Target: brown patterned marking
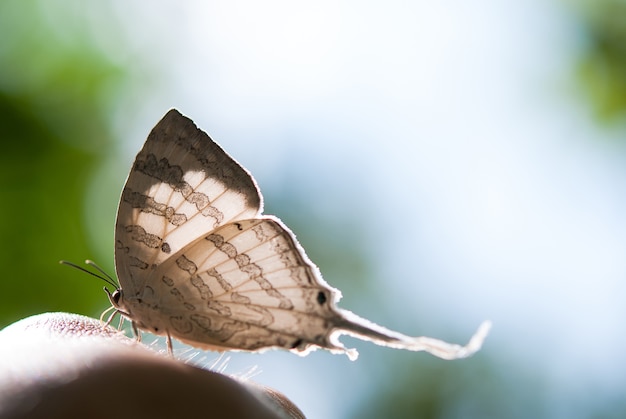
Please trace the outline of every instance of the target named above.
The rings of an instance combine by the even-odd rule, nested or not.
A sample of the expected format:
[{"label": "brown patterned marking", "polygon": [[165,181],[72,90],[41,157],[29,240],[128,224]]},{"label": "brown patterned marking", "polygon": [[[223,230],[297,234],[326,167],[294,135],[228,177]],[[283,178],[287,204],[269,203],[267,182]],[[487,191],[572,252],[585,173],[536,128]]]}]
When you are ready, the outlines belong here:
[{"label": "brown patterned marking", "polygon": [[252,279],[256,281],[261,288],[262,289],[269,295],[272,296],[279,298],[280,294],[281,295],[278,291],[274,289],[272,284],[267,280],[262,277],[256,276],[252,278]]},{"label": "brown patterned marking", "polygon": [[[243,335],[236,336],[237,342],[237,346],[240,347],[246,348],[246,350],[254,351],[260,349],[270,347],[276,347],[289,348],[285,337],[272,333],[271,335],[265,334],[261,334],[265,329],[261,326],[254,325],[254,333],[247,333]],[[293,339],[290,335],[289,340]]]},{"label": "brown patterned marking", "polygon": [[203,300],[207,300],[213,296],[213,295],[209,287],[203,280],[200,276],[192,276],[190,279],[191,284],[199,291],[201,299]]},{"label": "brown patterned marking", "polygon": [[128,254],[130,251],[129,247],[125,246],[122,241],[118,240],[116,240],[115,245],[115,251],[118,252],[122,252],[126,254]]},{"label": "brown patterned marking", "polygon": [[314,279],[313,275],[308,267],[302,266],[290,267],[290,277],[297,283],[301,285],[312,285]]},{"label": "brown patterned marking", "polygon": [[174,280],[168,277],[164,276],[162,278],[162,282],[166,284],[167,286],[172,287],[174,284]]},{"label": "brown patterned marking", "polygon": [[192,331],[193,325],[185,317],[181,316],[170,316],[169,320],[172,326],[178,333],[182,334],[186,334]]},{"label": "brown patterned marking", "polygon": [[152,214],[164,217],[170,223],[175,226],[179,226],[183,224],[187,221],[186,215],[182,213],[176,213],[174,208],[165,204],[157,202],[151,197],[141,193],[133,191],[128,187],[123,190],[122,197],[122,201],[126,202],[134,208],[138,208],[143,212]]},{"label": "brown patterned marking", "polygon": [[181,255],[176,261],[177,266],[181,269],[188,272],[189,274],[194,275],[197,271],[197,265],[192,261],[185,256],[186,255]]},{"label": "brown patterned marking", "polygon": [[262,281],[267,282],[262,276],[263,273],[261,268],[257,265],[252,263],[244,264],[239,264],[239,261],[237,261],[239,265],[241,271],[245,272],[246,273],[252,278],[256,281],[260,283],[259,281],[264,282]]},{"label": "brown patterned marking", "polygon": [[200,328],[206,331],[210,331],[213,323],[211,318],[207,316],[199,314],[192,314],[190,317]]},{"label": "brown patterned marking", "polygon": [[283,235],[278,235],[280,236],[273,237],[270,241],[271,246],[273,250],[277,253],[282,254],[287,252],[291,252],[293,249],[293,243],[289,240]]},{"label": "brown patterned marking", "polygon": [[163,244],[163,239],[157,235],[149,233],[142,227],[138,225],[126,225],[125,228],[125,232],[130,234],[132,240],[138,242],[142,243],[148,247],[153,249],[160,248]]},{"label": "brown patterned marking", "polygon": [[196,127],[192,120],[183,116],[177,110],[170,110],[151,132],[147,142],[162,142],[169,146],[173,143],[195,158],[198,164],[207,175],[217,179],[227,187],[227,189],[236,191],[243,195],[249,207],[260,208],[260,197],[256,186],[250,175],[229,156],[204,132]]},{"label": "brown patterned marking", "polygon": [[208,196],[206,194],[199,192],[192,192],[185,197],[188,202],[195,205],[198,210],[202,209],[210,204],[210,200]]},{"label": "brown patterned marking", "polygon": [[233,258],[237,256],[237,250],[235,246],[230,243],[226,242],[223,236],[216,234],[211,234],[206,236],[206,240],[211,241],[219,249],[226,254],[229,258]]},{"label": "brown patterned marking", "polygon": [[318,290],[314,288],[306,288],[302,290],[302,296],[306,307],[309,312],[315,312],[319,311],[319,307],[315,301],[317,296]]},{"label": "brown patterned marking", "polygon": [[258,265],[251,262],[251,258],[247,254],[243,253],[239,254],[235,246],[225,240],[224,237],[218,234],[211,234],[205,237],[206,239],[212,242],[220,251],[224,252],[227,256],[235,261],[242,272],[248,274],[249,278],[257,282],[262,289],[269,295],[280,300],[279,307],[285,309],[293,309],[293,303],[286,297],[273,287],[273,285],[264,277],[262,268]]},{"label": "brown patterned marking", "polygon": [[252,228],[252,230],[255,234],[258,241],[260,242],[264,242],[269,239],[269,237],[265,232],[262,226],[264,224],[258,224]]},{"label": "brown patterned marking", "polygon": [[277,290],[273,288],[271,289],[266,290],[266,293],[271,296],[280,300],[279,307],[279,308],[287,310],[291,310],[294,307],[292,302]]},{"label": "brown patterned marking", "polygon": [[[231,256],[229,255],[230,257],[234,259],[238,266],[242,267],[243,266],[250,265],[251,259],[247,254],[243,253],[237,254],[235,250],[235,254]],[[225,243],[224,247],[229,244],[230,243]],[[259,269],[259,275],[260,273],[260,267]],[[231,245],[233,248],[234,250],[234,246]]]},{"label": "brown patterned marking", "polygon": [[286,252],[280,253],[280,258],[283,263],[285,267],[290,267],[301,266],[303,263],[301,258],[296,252],[290,251],[291,252]]},{"label": "brown patterned marking", "polygon": [[183,302],[184,300],[184,299],[181,292],[177,288],[173,288],[170,290],[170,294],[172,294],[179,302]]},{"label": "brown patterned marking", "polygon": [[230,295],[232,301],[239,304],[250,304],[251,302],[250,298],[246,296],[236,292],[232,292]]},{"label": "brown patterned marking", "polygon": [[224,244],[220,246],[220,250],[230,257],[231,258],[236,258],[238,254],[237,250],[235,246],[228,242],[225,242]]},{"label": "brown patterned marking", "polygon": [[224,291],[228,292],[233,289],[232,288],[231,284],[225,280],[221,274],[214,268],[210,268],[206,273],[210,276],[216,279],[217,281]]},{"label": "brown patterned marking", "polygon": [[190,311],[195,311],[196,309],[196,307],[190,303],[184,302],[183,304],[186,309]]},{"label": "brown patterned marking", "polygon": [[257,321],[252,321],[250,322],[261,326],[268,326],[274,322],[274,316],[266,308],[252,305],[247,306],[247,308],[252,311],[259,313],[263,317]]},{"label": "brown patterned marking", "polygon": [[220,248],[224,243],[224,237],[220,235],[216,234],[211,234],[207,236],[206,235],[205,239],[212,242],[218,248]]},{"label": "brown patterned marking", "polygon": [[170,243],[164,242],[161,246],[161,251],[162,251],[167,254],[171,253],[171,248],[169,244]]},{"label": "brown patterned marking", "polygon": [[208,206],[203,209],[202,208],[201,214],[206,217],[211,217],[215,219],[214,228],[218,227],[222,222],[224,218],[224,217],[223,213],[213,206]]},{"label": "brown patterned marking", "polygon": [[294,333],[301,336],[308,336],[323,331],[329,331],[333,326],[333,324],[328,322],[328,318],[336,318],[336,314],[325,310],[323,311],[319,311],[315,316],[311,316],[311,314],[306,312],[294,311],[290,312],[290,318],[296,323],[286,326],[282,331],[288,333]]},{"label": "brown patterned marking", "polygon": [[295,271],[301,267],[308,267],[308,264],[304,260],[301,254],[295,250],[295,245],[292,239],[285,234],[276,237],[271,240],[272,248],[276,253],[280,255],[280,259],[286,268],[290,268],[291,272],[291,278],[300,283],[304,283],[313,284],[313,279],[308,271],[305,273],[306,279],[302,277],[302,273]]},{"label": "brown patterned marking", "polygon": [[190,319],[208,335],[212,337],[216,338],[222,342],[228,341],[234,334],[248,329],[249,325],[242,322],[234,321],[223,322],[219,328],[217,324],[214,324],[212,319],[210,317],[198,314],[191,314]]},{"label": "brown patterned marking", "polygon": [[275,222],[271,220],[266,220],[253,227],[252,229],[255,233],[259,241],[264,242],[278,237],[279,239],[284,233],[285,235],[285,230],[281,226]]},{"label": "brown patterned marking", "polygon": [[[188,153],[192,155],[201,163],[205,170],[211,173],[215,173],[218,172],[225,162],[224,156],[225,152],[218,147],[215,143],[203,142],[192,143],[188,141],[188,139],[184,137],[179,137],[175,142]],[[224,177],[224,173],[219,173]],[[214,152],[218,150],[218,154]]]},{"label": "brown patterned marking", "polygon": [[184,173],[181,167],[177,165],[170,165],[168,160],[164,157],[159,161],[154,153],[149,153],[142,159],[141,153],[135,161],[133,169],[134,171],[139,172],[168,184],[173,189],[187,197],[193,193],[193,189],[183,178]]},{"label": "brown patterned marking", "polygon": [[136,257],[132,256],[131,255],[128,259],[130,268],[131,267],[135,267],[144,270],[148,269],[149,265],[145,262]]},{"label": "brown patterned marking", "polygon": [[212,300],[207,303],[206,307],[210,310],[211,310],[222,316],[226,317],[230,317],[232,314],[230,308],[218,301],[217,301]]},{"label": "brown patterned marking", "polygon": [[181,167],[176,165],[170,165],[166,157],[158,160],[154,154],[150,153],[145,156],[145,160],[141,160],[138,156],[134,166],[134,170],[161,181],[168,184],[173,190],[180,193],[184,197],[186,201],[196,206],[197,210],[205,217],[211,217],[215,219],[214,226],[218,226],[224,219],[224,214],[214,207],[210,207],[210,198],[205,194],[201,192],[196,192],[183,178],[184,173]]}]

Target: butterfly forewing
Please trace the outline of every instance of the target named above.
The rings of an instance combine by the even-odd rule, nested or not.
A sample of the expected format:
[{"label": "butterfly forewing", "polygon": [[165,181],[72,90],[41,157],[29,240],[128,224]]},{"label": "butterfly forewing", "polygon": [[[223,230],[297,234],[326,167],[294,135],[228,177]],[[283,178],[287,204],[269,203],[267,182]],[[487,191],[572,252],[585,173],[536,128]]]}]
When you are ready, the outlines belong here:
[{"label": "butterfly forewing", "polygon": [[121,196],[116,223],[116,270],[122,287],[127,295],[134,295],[146,285],[147,277],[153,269],[195,239],[230,221],[255,217],[260,213],[262,205],[261,196],[252,177],[203,132],[197,129],[193,122],[172,109],[153,129],[134,163]]}]

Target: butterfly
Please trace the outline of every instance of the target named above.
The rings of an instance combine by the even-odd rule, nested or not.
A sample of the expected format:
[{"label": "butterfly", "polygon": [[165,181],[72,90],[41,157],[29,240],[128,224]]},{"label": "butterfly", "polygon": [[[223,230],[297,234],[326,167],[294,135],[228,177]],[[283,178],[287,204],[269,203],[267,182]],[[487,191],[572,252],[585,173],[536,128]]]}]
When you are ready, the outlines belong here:
[{"label": "butterfly", "polygon": [[171,338],[201,349],[257,351],[272,348],[283,348],[303,355],[319,347],[357,359],[357,350],[345,348],[337,337],[346,334],[384,346],[415,351],[426,351],[445,359],[463,358],[470,355],[480,348],[489,328],[488,322],[482,325],[466,347],[426,337],[411,337],[386,329],[336,306],[341,293],[326,283],[290,230],[276,216],[262,215],[263,199],[254,177],[187,117],[172,108],[153,128],[132,166],[121,195],[115,227],[115,264],[119,285],[112,293],[107,290],[114,311],[130,321],[135,332],[139,329],[167,337],[168,349],[172,353]]}]

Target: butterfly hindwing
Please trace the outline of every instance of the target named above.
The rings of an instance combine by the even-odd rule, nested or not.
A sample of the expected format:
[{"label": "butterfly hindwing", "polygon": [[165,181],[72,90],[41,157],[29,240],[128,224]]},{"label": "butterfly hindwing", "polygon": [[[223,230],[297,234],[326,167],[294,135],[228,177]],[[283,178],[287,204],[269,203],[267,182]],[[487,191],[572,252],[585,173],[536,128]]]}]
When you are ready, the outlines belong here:
[{"label": "butterfly hindwing", "polygon": [[154,301],[170,318],[173,336],[183,341],[192,341],[198,344],[250,350],[274,346],[303,349],[309,344],[327,346],[331,322],[337,315],[334,307],[335,291],[324,282],[314,266],[300,250],[291,232],[277,218],[266,216],[261,218],[239,221],[222,226],[186,247],[184,251],[162,264],[154,273],[161,278],[156,293],[160,298]]}]

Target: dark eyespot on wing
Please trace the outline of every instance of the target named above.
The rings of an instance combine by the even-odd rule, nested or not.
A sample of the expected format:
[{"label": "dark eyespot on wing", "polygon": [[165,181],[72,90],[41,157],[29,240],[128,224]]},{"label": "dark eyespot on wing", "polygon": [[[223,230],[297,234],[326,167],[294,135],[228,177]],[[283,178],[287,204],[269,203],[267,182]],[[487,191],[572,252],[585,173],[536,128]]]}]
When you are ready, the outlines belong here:
[{"label": "dark eyespot on wing", "polygon": [[323,305],[327,300],[327,298],[324,292],[320,290],[317,296],[317,302],[321,305]]}]

